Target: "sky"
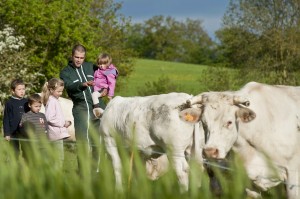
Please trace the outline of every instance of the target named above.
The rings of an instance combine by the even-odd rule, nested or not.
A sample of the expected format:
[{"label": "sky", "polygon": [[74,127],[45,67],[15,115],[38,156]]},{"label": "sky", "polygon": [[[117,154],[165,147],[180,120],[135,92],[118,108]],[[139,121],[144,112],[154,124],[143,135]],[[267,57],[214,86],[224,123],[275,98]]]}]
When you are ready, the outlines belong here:
[{"label": "sky", "polygon": [[158,15],[169,16],[173,17],[176,21],[185,21],[186,18],[202,20],[204,29],[209,35],[213,40],[215,37],[214,32],[221,27],[222,19],[225,12],[229,3],[229,0],[115,0],[115,2],[123,3],[122,9],[118,12],[130,18],[133,23],[138,22],[142,22],[153,17]]}]

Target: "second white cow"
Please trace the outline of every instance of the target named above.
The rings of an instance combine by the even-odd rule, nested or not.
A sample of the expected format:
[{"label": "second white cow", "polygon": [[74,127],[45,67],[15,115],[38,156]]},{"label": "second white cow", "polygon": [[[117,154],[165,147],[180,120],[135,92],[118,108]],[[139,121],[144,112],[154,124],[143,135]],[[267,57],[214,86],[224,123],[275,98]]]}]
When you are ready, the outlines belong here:
[{"label": "second white cow", "polygon": [[[262,188],[266,189],[279,183],[280,180],[285,182],[288,195],[290,199],[300,198],[300,88],[289,86],[274,86],[252,82],[247,84],[240,91],[214,92],[209,92],[203,93],[188,100],[189,105],[197,104],[202,106],[201,111],[201,120],[206,133],[206,141],[204,151],[207,157],[220,159],[225,157],[228,151],[234,146],[235,151],[239,153],[245,160],[246,168],[250,177]],[[268,162],[268,158],[272,164],[275,172],[270,172],[270,168]],[[255,165],[263,166],[259,169]],[[276,180],[272,182],[272,177]]]}]

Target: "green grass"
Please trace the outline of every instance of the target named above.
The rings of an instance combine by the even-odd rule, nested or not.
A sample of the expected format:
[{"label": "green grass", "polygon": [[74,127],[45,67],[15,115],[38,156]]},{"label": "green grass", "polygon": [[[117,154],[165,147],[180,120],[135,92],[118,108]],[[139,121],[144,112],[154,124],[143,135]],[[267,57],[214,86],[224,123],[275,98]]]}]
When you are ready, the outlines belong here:
[{"label": "green grass", "polygon": [[[96,161],[87,154],[79,150],[79,154],[84,153],[82,161],[82,170],[81,174],[78,173],[76,149],[74,143],[65,143],[65,157],[64,168],[61,170],[57,170],[54,165],[57,160],[57,154],[55,154],[47,142],[44,143],[48,156],[42,155],[37,148],[33,148],[34,153],[30,154],[31,158],[31,163],[27,163],[22,160],[15,157],[8,142],[2,139],[0,145],[0,198],[29,199],[37,198],[50,199],[81,199],[86,198],[91,199],[98,198],[121,199],[125,198],[132,199],[150,199],[154,198],[161,199],[168,198],[177,199],[189,199],[193,198],[202,199],[248,199],[244,191],[245,187],[251,187],[251,184],[246,174],[241,162],[238,158],[232,160],[230,166],[231,170],[225,173],[217,170],[217,174],[220,180],[223,190],[223,195],[219,197],[214,196],[209,188],[209,179],[206,172],[205,174],[192,158],[190,162],[190,191],[181,194],[174,170],[172,169],[159,179],[155,181],[147,179],[144,166],[139,157],[135,148],[133,148],[134,154],[133,165],[130,164],[130,154],[121,143],[119,149],[122,158],[123,172],[124,192],[119,192],[115,190],[114,176],[111,161],[105,152],[103,145],[97,144],[101,159],[100,166],[100,173],[95,173],[94,166]],[[199,80],[212,81],[207,75],[208,66],[197,65],[138,59],[135,64],[135,70],[129,79],[125,82],[124,86],[117,91],[115,95],[130,96],[134,96],[138,94],[139,89],[143,89],[146,83],[156,81],[163,76],[167,76],[171,81],[175,83],[182,92],[194,94],[207,90],[207,85]],[[261,194],[264,199],[279,199],[286,198],[283,185]],[[224,78],[222,70],[216,78]],[[117,81],[125,81],[121,79]],[[197,186],[201,183],[201,187]]]},{"label": "green grass", "polygon": [[138,90],[143,88],[146,82],[151,82],[156,81],[163,76],[167,77],[177,86],[179,91],[184,92],[191,94],[196,94],[200,91],[205,89],[205,85],[200,84],[199,80],[202,76],[203,70],[207,70],[208,66],[192,64],[179,63],[162,61],[142,59],[136,59],[134,66],[134,70],[128,80],[121,80],[123,84],[121,88],[116,90],[116,95],[125,96],[134,96],[138,95]]},{"label": "green grass", "polygon": [[[115,189],[114,175],[110,159],[104,151],[103,145],[98,145],[98,151],[101,157],[100,166],[100,172],[96,174],[94,165],[97,161],[84,151],[77,150],[82,156],[82,172],[78,173],[76,151],[72,143],[65,143],[65,161],[63,170],[59,170],[54,166],[57,161],[57,154],[53,153],[51,146],[48,141],[41,143],[47,150],[42,153],[34,143],[30,154],[29,152],[29,161],[25,162],[22,158],[16,158],[7,141],[2,140],[0,146],[0,198],[29,199],[35,198],[52,199],[80,199],[84,198],[93,199],[99,198],[120,199],[124,198],[133,199],[150,199],[154,198],[161,199],[167,198],[178,199],[189,199],[193,198],[202,199],[248,199],[244,191],[245,187],[251,187],[250,182],[238,158],[231,161],[230,167],[230,171],[216,169],[223,189],[223,193],[221,197],[214,196],[210,190],[209,185],[209,179],[207,175],[193,159],[190,160],[190,188],[188,192],[181,193],[177,178],[172,167],[166,174],[156,181],[151,181],[146,177],[144,165],[141,160],[136,149],[132,146],[130,147],[133,152],[133,163],[131,166],[131,152],[126,149],[122,141],[119,144],[119,149],[122,161],[123,169],[123,177],[124,191],[120,192]],[[263,194],[263,198],[270,199],[280,199],[285,198],[283,188],[273,189]]]}]

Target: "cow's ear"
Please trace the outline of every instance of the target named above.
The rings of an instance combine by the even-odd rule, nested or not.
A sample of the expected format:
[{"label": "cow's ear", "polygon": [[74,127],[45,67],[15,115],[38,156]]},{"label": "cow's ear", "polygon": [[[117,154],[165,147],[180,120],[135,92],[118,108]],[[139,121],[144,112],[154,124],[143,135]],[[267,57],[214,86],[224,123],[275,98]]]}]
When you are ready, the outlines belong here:
[{"label": "cow's ear", "polygon": [[186,122],[192,123],[196,123],[200,121],[200,117],[202,112],[201,109],[197,108],[189,108],[184,110],[183,110],[179,112],[179,115],[180,119]]},{"label": "cow's ear", "polygon": [[244,108],[238,108],[240,109],[236,112],[236,116],[241,119],[242,122],[249,122],[255,119],[256,116],[255,111],[254,113],[251,109],[243,107]]}]

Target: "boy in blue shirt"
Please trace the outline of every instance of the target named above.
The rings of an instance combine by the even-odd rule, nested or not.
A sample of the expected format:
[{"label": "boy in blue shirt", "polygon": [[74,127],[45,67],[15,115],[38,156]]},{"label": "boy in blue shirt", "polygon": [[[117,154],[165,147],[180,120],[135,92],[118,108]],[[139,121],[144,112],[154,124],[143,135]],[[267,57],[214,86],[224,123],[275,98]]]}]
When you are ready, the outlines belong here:
[{"label": "boy in blue shirt", "polygon": [[24,98],[25,94],[25,83],[20,79],[16,79],[11,82],[11,89],[12,95],[7,101],[5,104],[3,122],[3,127],[4,135],[5,139],[11,143],[16,152],[17,157],[19,156],[20,150],[20,146],[18,138],[19,138],[20,134],[20,130],[19,123],[20,123],[22,114],[29,111],[30,110],[28,106],[28,99]]}]

